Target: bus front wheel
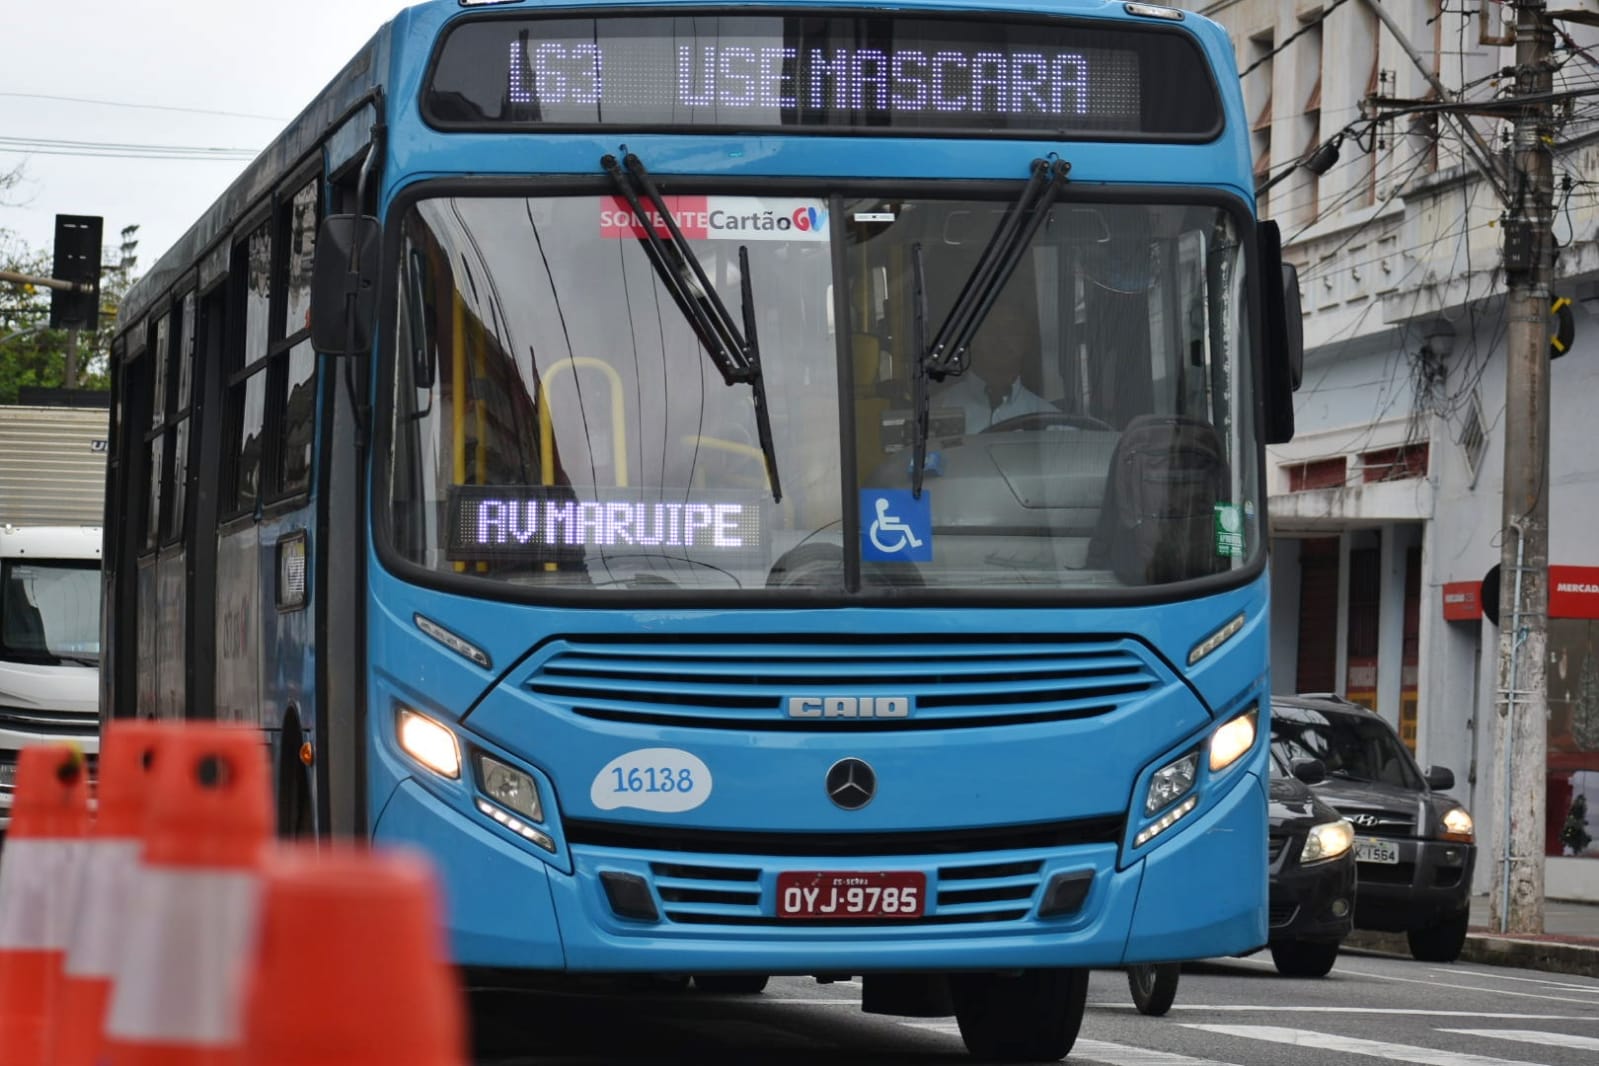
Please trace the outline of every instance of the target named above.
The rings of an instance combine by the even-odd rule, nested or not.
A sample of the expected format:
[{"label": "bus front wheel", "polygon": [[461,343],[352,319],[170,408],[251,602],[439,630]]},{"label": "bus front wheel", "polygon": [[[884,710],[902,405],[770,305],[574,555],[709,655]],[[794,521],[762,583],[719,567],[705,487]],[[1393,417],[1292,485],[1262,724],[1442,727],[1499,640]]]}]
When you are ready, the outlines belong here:
[{"label": "bus front wheel", "polygon": [[1089,973],[1085,968],[1029,970],[1013,975],[984,974],[954,975],[950,980],[957,1021],[966,1049],[976,1058],[1005,1062],[1031,1062],[1059,1060],[1068,1054],[1077,1036],[1084,1012]]}]

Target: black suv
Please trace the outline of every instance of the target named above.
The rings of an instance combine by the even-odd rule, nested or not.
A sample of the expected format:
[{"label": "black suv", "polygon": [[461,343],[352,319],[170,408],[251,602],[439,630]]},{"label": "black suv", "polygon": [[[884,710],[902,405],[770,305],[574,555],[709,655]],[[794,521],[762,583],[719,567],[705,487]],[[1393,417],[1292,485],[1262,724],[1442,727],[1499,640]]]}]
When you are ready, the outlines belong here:
[{"label": "black suv", "polygon": [[1475,851],[1473,820],[1462,804],[1440,791],[1454,786],[1454,775],[1448,768],[1432,767],[1423,773],[1392,727],[1369,708],[1332,696],[1275,697],[1272,706],[1272,738],[1275,754],[1289,766],[1300,760],[1320,760],[1327,778],[1315,786],[1317,793],[1354,824],[1358,882],[1355,913],[1355,928],[1406,933],[1412,955],[1418,960],[1447,962],[1457,959],[1465,940]]}]

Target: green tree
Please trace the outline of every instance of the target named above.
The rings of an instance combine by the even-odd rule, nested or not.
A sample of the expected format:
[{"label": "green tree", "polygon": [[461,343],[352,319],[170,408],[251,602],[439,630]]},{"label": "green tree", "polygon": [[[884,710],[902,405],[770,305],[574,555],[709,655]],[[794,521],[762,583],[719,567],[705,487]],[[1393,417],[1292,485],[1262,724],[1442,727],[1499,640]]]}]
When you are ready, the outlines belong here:
[{"label": "green tree", "polygon": [[[50,291],[41,287],[0,283],[0,403],[16,403],[22,387],[61,387],[65,385],[68,339],[66,330],[49,330]],[[109,351],[117,307],[135,279],[138,238],[137,225],[123,228],[119,246],[103,259],[100,327],[94,334],[80,334],[76,388],[105,389],[109,387]],[[50,277],[53,257],[50,251],[31,249],[8,231],[0,230],[0,269],[37,277]],[[0,175],[0,192],[16,184],[20,171]]]}]

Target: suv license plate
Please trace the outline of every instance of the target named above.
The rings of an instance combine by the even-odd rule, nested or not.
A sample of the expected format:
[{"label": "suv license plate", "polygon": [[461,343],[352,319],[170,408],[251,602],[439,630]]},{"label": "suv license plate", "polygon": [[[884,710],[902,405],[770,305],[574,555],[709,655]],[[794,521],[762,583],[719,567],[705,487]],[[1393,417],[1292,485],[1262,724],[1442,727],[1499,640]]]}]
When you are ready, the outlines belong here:
[{"label": "suv license plate", "polygon": [[1355,845],[1355,855],[1358,862],[1385,864],[1397,864],[1399,861],[1398,846],[1391,841],[1367,838],[1357,838]]},{"label": "suv license plate", "polygon": [[792,871],[779,874],[777,885],[778,918],[795,920],[840,919],[906,919],[922,917],[925,904],[925,875],[919,872],[825,872]]}]

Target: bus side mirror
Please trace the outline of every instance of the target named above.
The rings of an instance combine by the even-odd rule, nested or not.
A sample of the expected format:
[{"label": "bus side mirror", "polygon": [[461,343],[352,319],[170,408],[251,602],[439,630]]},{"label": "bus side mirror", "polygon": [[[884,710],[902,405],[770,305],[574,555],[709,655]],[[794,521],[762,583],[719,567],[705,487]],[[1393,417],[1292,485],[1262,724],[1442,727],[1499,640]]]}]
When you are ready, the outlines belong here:
[{"label": "bus side mirror", "polygon": [[1292,441],[1295,431],[1293,393],[1301,382],[1303,371],[1303,329],[1296,268],[1282,261],[1280,232],[1275,222],[1264,221],[1257,228],[1262,282],[1264,341],[1264,378],[1265,440],[1269,445]]},{"label": "bus side mirror", "polygon": [[369,352],[374,335],[377,283],[382,232],[378,221],[371,216],[333,215],[325,218],[319,229],[313,266],[311,316],[313,346],[318,352],[329,355],[357,355]]},{"label": "bus side mirror", "polygon": [[1303,338],[1303,320],[1297,269],[1292,263],[1281,264],[1286,333],[1283,339],[1286,366],[1291,391],[1297,391],[1302,383],[1304,355]]}]

